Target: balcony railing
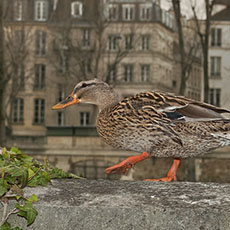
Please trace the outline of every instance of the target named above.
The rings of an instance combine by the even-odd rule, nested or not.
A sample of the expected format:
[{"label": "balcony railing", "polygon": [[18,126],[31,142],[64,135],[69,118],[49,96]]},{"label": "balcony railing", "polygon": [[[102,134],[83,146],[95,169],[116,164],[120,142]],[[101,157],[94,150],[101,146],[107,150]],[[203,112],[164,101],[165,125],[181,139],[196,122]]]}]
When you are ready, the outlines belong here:
[{"label": "balcony railing", "polygon": [[97,137],[98,135],[97,131],[95,126],[61,126],[52,126],[48,127],[47,128],[47,136],[74,136],[91,137]]}]

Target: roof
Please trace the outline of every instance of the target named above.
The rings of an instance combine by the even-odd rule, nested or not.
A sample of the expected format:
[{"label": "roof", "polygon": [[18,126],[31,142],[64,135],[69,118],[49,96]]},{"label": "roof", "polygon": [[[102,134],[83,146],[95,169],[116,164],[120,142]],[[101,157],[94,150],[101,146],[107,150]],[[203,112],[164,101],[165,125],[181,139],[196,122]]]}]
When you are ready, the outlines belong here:
[{"label": "roof", "polygon": [[229,4],[226,8],[219,12],[213,15],[211,18],[212,21],[230,21],[230,6]]}]

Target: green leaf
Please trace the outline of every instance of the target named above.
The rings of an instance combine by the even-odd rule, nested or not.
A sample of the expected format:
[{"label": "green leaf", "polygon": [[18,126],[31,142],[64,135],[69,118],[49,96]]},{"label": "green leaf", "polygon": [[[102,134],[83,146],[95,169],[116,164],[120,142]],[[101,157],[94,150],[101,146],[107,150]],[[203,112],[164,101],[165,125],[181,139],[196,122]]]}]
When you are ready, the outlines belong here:
[{"label": "green leaf", "polygon": [[22,177],[21,178],[21,186],[22,188],[26,187],[26,186],[28,183],[28,170],[25,168],[24,168]]},{"label": "green leaf", "polygon": [[7,192],[9,187],[7,181],[2,178],[0,178],[0,197],[3,195],[5,195],[3,194]]},{"label": "green leaf", "polygon": [[11,225],[7,222],[4,223],[4,224],[0,226],[0,230],[10,230],[11,229]]},{"label": "green leaf", "polygon": [[35,172],[30,168],[28,168],[28,177],[31,178],[35,175]]},{"label": "green leaf", "polygon": [[6,148],[3,148],[2,153],[2,157],[3,155],[4,159],[8,159],[10,156],[11,155],[7,152]]},{"label": "green leaf", "polygon": [[37,196],[34,194],[28,198],[28,201],[31,202],[37,202],[38,200]]},{"label": "green leaf", "polygon": [[18,148],[14,147],[13,146],[10,150],[10,152],[12,152],[18,154],[22,154],[22,153]]},{"label": "green leaf", "polygon": [[38,213],[35,208],[34,209],[32,202],[30,201],[28,201],[25,203],[26,204],[22,206],[18,204],[15,205],[15,209],[16,208],[20,211],[17,214],[20,216],[24,217],[27,221],[27,226],[31,225],[34,221]]},{"label": "green leaf", "polygon": [[0,226],[0,230],[24,230],[22,228],[16,227],[15,228],[11,227],[10,223],[8,223],[7,221],[2,225]]}]

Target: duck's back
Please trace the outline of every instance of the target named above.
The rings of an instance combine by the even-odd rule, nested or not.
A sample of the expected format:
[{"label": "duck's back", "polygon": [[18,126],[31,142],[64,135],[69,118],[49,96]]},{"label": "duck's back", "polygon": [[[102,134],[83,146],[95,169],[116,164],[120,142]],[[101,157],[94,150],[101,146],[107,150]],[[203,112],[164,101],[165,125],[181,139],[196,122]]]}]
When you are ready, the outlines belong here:
[{"label": "duck's back", "polygon": [[220,114],[228,111],[217,107],[170,94],[159,92],[148,92],[141,93],[133,97],[127,98],[115,105],[106,108],[99,113],[97,121],[97,128],[98,132],[108,144],[120,149],[131,150],[142,152],[144,151],[149,152],[156,156],[165,157],[185,157],[197,155],[219,147],[230,144],[230,122]]}]

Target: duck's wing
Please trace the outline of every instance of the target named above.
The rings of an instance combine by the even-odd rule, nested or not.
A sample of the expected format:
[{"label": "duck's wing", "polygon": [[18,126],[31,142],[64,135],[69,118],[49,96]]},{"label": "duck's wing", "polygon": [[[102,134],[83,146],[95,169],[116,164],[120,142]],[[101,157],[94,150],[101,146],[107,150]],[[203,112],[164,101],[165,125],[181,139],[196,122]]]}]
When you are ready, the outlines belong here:
[{"label": "duck's wing", "polygon": [[128,99],[133,106],[137,109],[141,109],[145,110],[146,108],[153,107],[161,117],[166,117],[171,120],[197,121],[221,119],[225,117],[221,113],[230,113],[230,111],[225,109],[221,108],[208,104],[200,102],[180,96],[177,96],[173,94],[162,92],[147,92],[145,93],[140,93],[135,96]]},{"label": "duck's wing", "polygon": [[172,141],[182,145],[182,142],[178,133],[174,129],[177,122],[186,122],[190,121],[195,122],[202,121],[223,119],[222,113],[229,113],[230,111],[213,106],[205,103],[199,102],[180,96],[176,96],[172,94],[161,92],[148,92],[144,93],[140,93],[135,96],[127,98],[120,102],[118,106],[114,108],[121,122],[124,121],[124,124],[129,124],[129,126],[134,126],[138,128],[146,129],[148,133],[155,134],[156,138],[160,139],[164,138],[166,140]]}]

